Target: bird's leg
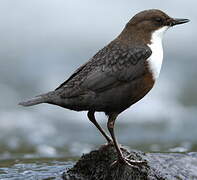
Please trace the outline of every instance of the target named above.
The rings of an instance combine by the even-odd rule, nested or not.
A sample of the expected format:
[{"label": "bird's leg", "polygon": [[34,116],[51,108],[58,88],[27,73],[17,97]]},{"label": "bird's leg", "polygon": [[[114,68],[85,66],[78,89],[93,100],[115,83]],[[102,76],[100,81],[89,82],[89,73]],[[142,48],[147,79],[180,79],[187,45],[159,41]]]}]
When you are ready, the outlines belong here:
[{"label": "bird's leg", "polygon": [[117,163],[120,162],[120,163],[124,163],[129,166],[136,168],[139,168],[135,166],[139,165],[144,163],[146,162],[141,161],[137,161],[131,160],[123,156],[122,151],[121,151],[118,143],[115,136],[114,131],[114,126],[116,118],[117,118],[118,114],[113,114],[109,116],[108,123],[107,122],[108,129],[110,133],[113,140],[114,145],[118,154],[118,160],[112,163],[112,166]]},{"label": "bird's leg", "polygon": [[107,135],[107,134],[98,123],[96,120],[95,115],[94,116],[95,111],[88,111],[87,115],[89,119],[98,129],[101,133],[106,139],[108,143],[109,144],[113,144],[113,142],[109,135]]}]

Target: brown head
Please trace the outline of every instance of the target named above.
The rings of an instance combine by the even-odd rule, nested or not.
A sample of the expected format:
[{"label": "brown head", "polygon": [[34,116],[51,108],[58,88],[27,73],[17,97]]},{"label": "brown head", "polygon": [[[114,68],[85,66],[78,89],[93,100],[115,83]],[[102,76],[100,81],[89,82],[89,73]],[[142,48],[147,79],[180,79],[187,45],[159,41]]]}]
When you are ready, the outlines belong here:
[{"label": "brown head", "polygon": [[162,28],[162,27],[166,27],[166,29],[169,27],[175,26],[176,25],[186,23],[190,21],[187,19],[182,19],[172,18],[162,11],[160,10],[154,9],[150,9],[152,10],[146,10],[139,13],[134,16],[126,25],[124,29],[120,35],[119,38],[123,38],[125,40],[127,39],[128,41],[132,40],[132,43],[141,41],[146,44],[150,41],[152,33]]}]

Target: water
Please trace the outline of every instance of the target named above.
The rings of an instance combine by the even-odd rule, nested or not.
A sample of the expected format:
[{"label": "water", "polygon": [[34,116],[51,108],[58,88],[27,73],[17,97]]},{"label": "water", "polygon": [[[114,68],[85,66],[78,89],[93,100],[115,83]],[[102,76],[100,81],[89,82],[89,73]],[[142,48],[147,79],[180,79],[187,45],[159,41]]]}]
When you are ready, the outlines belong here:
[{"label": "water", "polygon": [[[52,179],[61,180],[61,174],[68,168],[72,167],[74,162],[84,153],[91,151],[93,149],[98,148],[100,144],[104,143],[104,140],[100,137],[98,132],[92,127],[88,125],[84,125],[76,126],[76,123],[70,124],[68,122],[67,126],[62,127],[62,124],[58,128],[58,132],[49,134],[37,131],[39,138],[29,134],[26,131],[26,136],[20,136],[21,139],[15,137],[6,137],[4,147],[1,143],[0,162],[0,179],[4,180],[27,180],[25,179],[40,180]],[[187,141],[189,133],[182,135],[183,131],[189,132],[190,127],[185,126],[178,130],[169,132],[169,126],[163,122],[163,124],[157,123],[146,124],[146,123],[139,124],[133,122],[132,127],[128,124],[118,124],[117,129],[118,139],[124,144],[132,148],[142,150],[146,152],[178,152],[197,151],[197,145],[195,141]],[[8,140],[9,146],[5,145]],[[196,137],[196,133],[192,135]],[[138,133],[142,131],[144,133]]]},{"label": "water", "polygon": [[73,162],[69,159],[63,158],[59,159],[45,158],[40,158],[36,159],[32,159],[14,160],[5,160],[1,162],[0,169],[0,179],[3,180],[31,180],[62,180],[61,176],[64,171],[73,166]]}]

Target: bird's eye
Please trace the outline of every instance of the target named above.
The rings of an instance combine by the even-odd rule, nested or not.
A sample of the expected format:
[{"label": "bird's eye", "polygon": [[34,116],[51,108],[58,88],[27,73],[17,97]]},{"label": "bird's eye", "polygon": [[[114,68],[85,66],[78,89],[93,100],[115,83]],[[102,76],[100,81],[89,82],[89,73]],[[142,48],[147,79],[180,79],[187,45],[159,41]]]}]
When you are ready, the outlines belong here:
[{"label": "bird's eye", "polygon": [[162,19],[158,17],[154,19],[156,20],[155,21],[159,23],[162,23]]}]

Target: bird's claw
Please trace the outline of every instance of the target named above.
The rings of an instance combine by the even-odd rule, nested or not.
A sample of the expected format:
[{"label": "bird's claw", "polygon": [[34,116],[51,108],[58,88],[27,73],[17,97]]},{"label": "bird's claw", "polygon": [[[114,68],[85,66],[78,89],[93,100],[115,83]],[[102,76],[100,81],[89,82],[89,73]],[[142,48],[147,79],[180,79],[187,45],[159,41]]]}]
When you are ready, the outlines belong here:
[{"label": "bird's claw", "polygon": [[121,157],[119,158],[111,164],[111,167],[115,167],[113,166],[120,164],[124,164],[132,168],[134,168],[138,170],[139,170],[139,166],[147,164],[146,163],[146,161],[141,161],[131,160],[127,158]]},{"label": "bird's claw", "polygon": [[133,160],[126,158],[125,159],[129,164],[136,165],[138,166],[147,164],[147,162],[145,161],[141,161]]}]

